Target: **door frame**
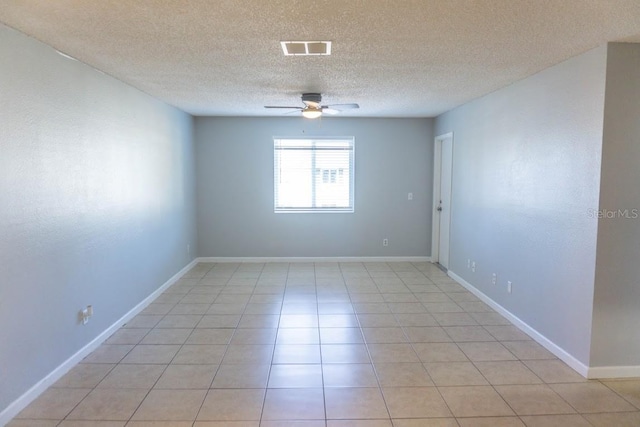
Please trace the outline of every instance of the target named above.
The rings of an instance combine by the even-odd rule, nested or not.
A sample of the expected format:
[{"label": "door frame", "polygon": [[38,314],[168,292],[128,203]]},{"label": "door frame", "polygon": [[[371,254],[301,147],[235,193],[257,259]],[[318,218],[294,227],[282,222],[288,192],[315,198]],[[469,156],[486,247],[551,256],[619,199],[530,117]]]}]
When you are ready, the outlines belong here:
[{"label": "door frame", "polygon": [[[432,220],[432,248],[431,261],[439,264],[440,256],[440,215],[437,210],[441,194],[442,151],[442,142],[447,139],[451,138],[452,160],[452,167],[451,186],[453,195],[453,132],[449,132],[444,134],[439,135],[434,138],[434,160],[433,193]],[[451,229],[451,202],[449,207],[450,223],[449,229]],[[449,245],[449,254],[450,252],[450,243]],[[450,202],[453,200],[451,196]]]}]

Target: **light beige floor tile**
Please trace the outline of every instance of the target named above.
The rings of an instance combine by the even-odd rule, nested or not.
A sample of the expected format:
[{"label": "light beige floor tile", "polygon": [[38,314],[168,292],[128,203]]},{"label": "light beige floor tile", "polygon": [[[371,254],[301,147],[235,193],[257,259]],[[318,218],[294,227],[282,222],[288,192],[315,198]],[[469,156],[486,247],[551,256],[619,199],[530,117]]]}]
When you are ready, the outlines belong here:
[{"label": "light beige floor tile", "polygon": [[155,420],[168,421],[195,420],[207,392],[206,390],[155,390],[151,390],[140,406],[133,415],[132,419],[137,420]]},{"label": "light beige floor tile", "polygon": [[604,381],[604,384],[608,387],[613,390],[628,401],[640,409],[640,380],[636,379],[632,380]]},{"label": "light beige floor tile", "polygon": [[540,415],[567,414],[576,413],[573,408],[547,385],[510,385],[508,386],[495,386],[496,389],[518,415]]},{"label": "light beige floor tile", "polygon": [[193,421],[129,421],[126,425],[126,427],[192,427]]},{"label": "light beige floor tile", "polygon": [[325,387],[378,387],[378,384],[375,373],[371,364],[324,364],[322,368],[324,384]]},{"label": "light beige floor tile", "polygon": [[407,313],[425,313],[429,312],[428,308],[424,308],[431,303],[423,304],[418,302],[414,303],[407,302],[405,303],[400,302],[398,303],[388,303],[389,310],[394,314]]},{"label": "light beige floor tile", "polygon": [[210,304],[204,303],[178,303],[172,308],[168,314],[173,315],[180,315],[184,314],[197,315],[202,315],[206,313],[210,306]]},{"label": "light beige floor tile", "polygon": [[482,417],[487,416],[494,417],[515,415],[499,394],[491,386],[470,386],[468,387],[438,387],[439,390],[454,416],[459,417]]},{"label": "light beige floor tile", "polygon": [[420,293],[416,293],[415,296],[418,301],[425,303],[441,302],[445,302],[449,303],[454,302],[448,295],[443,292],[422,292]]},{"label": "light beige floor tile", "polygon": [[318,307],[318,315],[338,315],[353,314],[354,310],[352,304],[349,302],[319,302]]},{"label": "light beige floor tile", "polygon": [[193,427],[260,427],[260,421],[196,421],[193,425]]},{"label": "light beige floor tile", "polygon": [[276,340],[276,344],[281,345],[319,344],[319,328],[287,328],[285,329],[279,329]]},{"label": "light beige floor tile", "polygon": [[529,341],[503,341],[502,344],[516,356],[521,360],[532,360],[555,359],[557,358],[542,346],[531,340]]},{"label": "light beige floor tile", "polygon": [[195,315],[183,314],[181,315],[168,315],[164,317],[160,321],[156,326],[156,328],[193,328],[199,323],[203,316],[201,315]]},{"label": "light beige floor tile", "polygon": [[488,313],[482,312],[480,313],[468,313],[481,325],[487,325],[485,326],[494,325],[512,325],[509,321],[501,315],[497,313]]},{"label": "light beige floor tile", "polygon": [[377,388],[327,388],[325,391],[325,401],[327,414],[327,419],[388,419],[389,415],[381,391]]},{"label": "light beige floor tile", "polygon": [[131,328],[127,329],[123,328],[114,333],[111,337],[105,341],[105,344],[138,344],[151,329],[147,328]]},{"label": "light beige floor tile", "polygon": [[280,322],[278,326],[281,328],[312,328],[314,329],[318,327],[318,315],[314,313],[310,314],[284,314],[280,316]]},{"label": "light beige floor tile", "polygon": [[396,427],[457,427],[459,426],[455,419],[456,418],[423,418],[419,419],[393,419],[393,426]]},{"label": "light beige floor tile", "polygon": [[358,315],[359,324],[364,328],[396,327],[400,326],[394,314],[377,314],[363,313]]},{"label": "light beige floor tile", "polygon": [[413,347],[421,362],[456,362],[469,361],[466,356],[455,343],[414,343]]},{"label": "light beige floor tile", "polygon": [[167,365],[163,365],[157,364],[153,365],[143,364],[119,364],[98,384],[97,388],[117,388],[126,389],[130,388],[151,389],[162,374]]},{"label": "light beige floor tile", "polygon": [[358,318],[353,314],[320,314],[318,323],[320,328],[355,328],[359,327]]},{"label": "light beige floor tile", "polygon": [[594,427],[636,427],[640,426],[640,412],[624,412],[622,413],[614,413],[592,414],[586,414],[585,417]]},{"label": "light beige floor tile", "polygon": [[471,361],[497,361],[516,360],[516,357],[499,342],[463,342],[458,344],[459,347]]},{"label": "light beige floor tile", "polygon": [[[276,339],[277,329],[236,329],[231,339],[231,344],[274,344]],[[229,330],[233,331],[235,330],[231,329]]]},{"label": "light beige floor tile", "polygon": [[549,386],[577,410],[581,413],[615,412],[634,411],[638,409],[619,396],[604,385],[597,382],[589,382],[587,383],[559,384],[553,384]]},{"label": "light beige floor tile", "polygon": [[486,362],[475,362],[475,365],[487,380],[493,385],[531,384],[538,384],[543,382],[537,376],[520,361],[490,361]]},{"label": "light beige floor tile", "polygon": [[316,420],[325,418],[325,412],[323,394],[322,388],[310,388],[306,389],[268,389],[266,394],[262,416],[262,420],[303,420],[307,419]]},{"label": "light beige floor tile", "polygon": [[377,290],[376,285],[369,285],[369,290],[364,292],[356,289],[358,287],[351,286],[347,284],[351,301],[354,306],[354,311],[360,313],[356,308],[355,303],[384,303],[382,296]]},{"label": "light beige floor tile", "polygon": [[477,368],[470,362],[434,362],[430,363],[425,363],[424,365],[433,382],[438,386],[459,386],[488,385],[487,381]]},{"label": "light beige floor tile", "polygon": [[565,364],[559,360],[528,360],[523,361],[532,371],[546,383],[558,383],[581,382],[586,382],[587,380]]},{"label": "light beige floor tile", "polygon": [[254,388],[266,388],[270,366],[269,364],[224,364],[219,367],[212,383],[211,388],[233,388],[237,389]]},{"label": "light beige floor tile", "polygon": [[466,312],[471,313],[491,313],[495,311],[488,305],[481,301],[461,301],[456,303]]},{"label": "light beige floor tile", "polygon": [[328,345],[321,345],[321,351],[322,363],[370,363],[370,359],[365,345],[361,344],[332,344]]},{"label": "light beige floor tile", "polygon": [[457,418],[460,427],[525,427],[525,424],[517,417],[474,417],[470,418]]},{"label": "light beige floor tile", "polygon": [[391,312],[387,304],[383,302],[358,302],[353,304],[355,310],[358,315],[363,314],[390,314]]},{"label": "light beige floor tile", "polygon": [[381,387],[406,387],[411,386],[418,387],[433,386],[434,384],[423,365],[420,363],[376,363],[375,367]]},{"label": "light beige floor tile", "polygon": [[98,421],[94,420],[90,421],[82,420],[64,420],[57,426],[62,427],[123,427],[126,423],[123,421]]},{"label": "light beige floor tile", "polygon": [[293,421],[288,420],[268,421],[263,421],[260,423],[260,427],[326,427],[325,420],[321,420]]},{"label": "light beige floor tile", "polygon": [[230,340],[234,333],[234,329],[226,328],[218,328],[216,329],[198,329],[190,330],[191,333],[186,341],[186,344],[229,344]]},{"label": "light beige floor tile", "polygon": [[103,344],[83,359],[81,363],[99,363],[114,364],[120,362],[134,347],[134,345],[111,345]]},{"label": "light beige floor tile", "polygon": [[180,345],[136,345],[122,361],[122,363],[129,364],[166,364],[170,363],[180,349]]},{"label": "light beige floor tile", "polygon": [[200,410],[197,416],[197,421],[232,421],[236,420],[241,421],[260,420],[264,397],[265,389],[212,389],[207,394]]},{"label": "light beige floor tile", "polygon": [[274,364],[294,364],[298,363],[307,364],[317,364],[321,363],[321,358],[320,345],[314,344],[316,345],[276,345],[274,350],[273,361]]},{"label": "light beige floor tile", "polygon": [[436,302],[432,303],[423,303],[429,313],[433,314],[438,313],[445,313],[464,312],[464,310],[457,304],[453,302]]},{"label": "light beige floor tile", "polygon": [[327,420],[326,426],[329,427],[392,427],[392,424],[390,420]]},{"label": "light beige floor tile", "polygon": [[484,327],[490,334],[500,341],[528,341],[532,338],[515,326],[511,325],[498,325],[496,326],[488,325]]},{"label": "light beige floor tile", "polygon": [[166,369],[153,388],[160,389],[208,389],[213,381],[214,376],[217,371],[218,365],[169,365]]},{"label": "light beige floor tile", "polygon": [[280,314],[282,304],[281,301],[281,296],[278,296],[278,301],[273,303],[251,303],[247,304],[245,309],[244,314]]},{"label": "light beige floor tile", "polygon": [[223,358],[222,364],[267,364],[271,363],[273,355],[274,347],[273,345],[256,345],[230,344]]},{"label": "light beige floor tile", "polygon": [[443,328],[444,329],[454,342],[473,342],[492,341],[496,341],[494,337],[489,334],[482,326],[448,326]]},{"label": "light beige floor tile", "polygon": [[[394,293],[389,293],[383,292],[382,295],[385,302],[390,303],[416,303],[420,302],[410,291],[405,285],[392,287],[393,286],[383,287],[391,291],[398,291]],[[381,287],[379,284],[378,286],[379,290]]]},{"label": "light beige floor tile", "polygon": [[362,328],[363,334],[367,343],[403,343],[408,342],[407,338],[404,333],[403,329],[399,327],[393,328],[389,328],[378,327],[374,328]]},{"label": "light beige floor tile", "polygon": [[80,363],[74,367],[55,383],[52,387],[81,388],[93,388],[112,370],[115,365],[111,364],[94,364]]},{"label": "light beige floor tile", "polygon": [[437,326],[439,325],[433,315],[426,313],[399,313],[394,315],[397,321],[398,325],[405,327],[422,327]]},{"label": "light beige floor tile", "polygon": [[234,317],[238,316],[238,321],[240,316],[244,311],[246,304],[244,303],[219,303],[216,297],[216,303],[212,304],[208,311],[207,310],[207,315],[216,315]]},{"label": "light beige floor tile", "polygon": [[236,328],[240,320],[241,316],[240,314],[209,314],[202,317],[196,327],[199,328]]},{"label": "light beige floor tile", "polygon": [[142,339],[141,344],[184,344],[187,339],[191,333],[193,329],[153,329]]},{"label": "light beige floor tile", "polygon": [[60,420],[53,420],[23,419],[19,419],[15,418],[9,422],[5,427],[56,427],[60,424]]},{"label": "light beige floor tile", "polygon": [[320,364],[279,364],[271,366],[268,383],[268,388],[285,388],[289,389],[298,388],[321,388],[323,385],[323,379],[322,368]]},{"label": "light beige floor tile", "polygon": [[95,389],[69,414],[68,419],[73,420],[128,420],[148,393],[148,391],[143,389]]},{"label": "light beige floor tile", "polygon": [[400,363],[404,362],[409,363],[414,363],[419,362],[418,356],[410,344],[369,344],[368,348],[371,355],[371,358],[374,363],[385,363],[396,362]]},{"label": "light beige floor tile", "polygon": [[[590,427],[591,425],[583,416],[576,414],[572,414],[568,415],[548,415],[526,416],[522,416],[521,418],[527,427]],[[612,427],[615,425],[614,424],[608,425]]]},{"label": "light beige floor tile", "polygon": [[405,332],[408,337],[410,342],[415,343],[449,342],[453,341],[444,330],[443,328],[436,326],[434,327],[407,327],[403,328]]},{"label": "light beige floor tile", "polygon": [[173,364],[194,364],[217,365],[221,363],[227,348],[227,345],[183,345],[171,362]]},{"label": "light beige floor tile", "polygon": [[238,325],[238,328],[277,328],[279,323],[279,316],[275,314],[243,314]]},{"label": "light beige floor tile", "polygon": [[452,415],[437,389],[434,387],[394,387],[392,388],[384,388],[383,393],[389,412],[392,418],[418,418],[441,417],[449,417]]},{"label": "light beige floor tile", "polygon": [[74,407],[86,397],[91,390],[78,388],[71,389],[63,388],[49,388],[18,414],[17,418],[42,419],[64,419]]},{"label": "light beige floor tile", "polygon": [[365,342],[360,328],[348,328],[332,327],[330,328],[320,328],[320,342],[323,344],[361,344]]},{"label": "light beige floor tile", "polygon": [[465,312],[458,312],[450,313],[444,312],[446,313],[433,313],[432,315],[437,322],[438,325],[443,326],[475,326],[479,323],[469,314]]}]

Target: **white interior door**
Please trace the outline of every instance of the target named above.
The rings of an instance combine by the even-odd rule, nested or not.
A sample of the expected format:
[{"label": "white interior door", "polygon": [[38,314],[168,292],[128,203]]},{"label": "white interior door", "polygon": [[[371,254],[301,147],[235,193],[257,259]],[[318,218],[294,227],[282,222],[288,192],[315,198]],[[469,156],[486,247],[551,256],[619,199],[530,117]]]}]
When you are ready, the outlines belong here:
[{"label": "white interior door", "polygon": [[452,186],[453,154],[453,135],[450,133],[436,138],[435,143],[434,191],[434,215],[433,219],[434,223],[433,232],[433,261],[448,269],[449,265],[450,241],[451,208]]}]

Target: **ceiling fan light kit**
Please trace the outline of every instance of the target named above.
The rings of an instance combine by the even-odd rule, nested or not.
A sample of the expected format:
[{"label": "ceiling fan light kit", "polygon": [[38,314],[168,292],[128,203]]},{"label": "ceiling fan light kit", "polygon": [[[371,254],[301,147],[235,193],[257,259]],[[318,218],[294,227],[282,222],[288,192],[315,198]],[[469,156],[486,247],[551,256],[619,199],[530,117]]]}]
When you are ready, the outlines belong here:
[{"label": "ceiling fan light kit", "polygon": [[287,106],[264,106],[268,109],[292,109],[301,111],[302,116],[309,119],[315,119],[321,117],[323,113],[336,114],[345,109],[358,109],[359,105],[354,103],[348,104],[341,104],[321,105],[322,99],[322,95],[319,93],[305,93],[300,97],[305,107]]}]

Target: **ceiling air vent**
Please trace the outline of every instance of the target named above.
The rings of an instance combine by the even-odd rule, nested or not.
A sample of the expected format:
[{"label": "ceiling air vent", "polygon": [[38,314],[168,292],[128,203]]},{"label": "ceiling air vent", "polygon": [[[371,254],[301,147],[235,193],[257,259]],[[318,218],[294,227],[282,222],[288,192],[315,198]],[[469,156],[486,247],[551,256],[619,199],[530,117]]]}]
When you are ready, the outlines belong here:
[{"label": "ceiling air vent", "polygon": [[280,41],[285,56],[302,56],[325,55],[331,55],[331,41]]}]

